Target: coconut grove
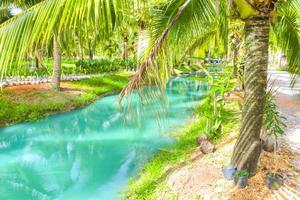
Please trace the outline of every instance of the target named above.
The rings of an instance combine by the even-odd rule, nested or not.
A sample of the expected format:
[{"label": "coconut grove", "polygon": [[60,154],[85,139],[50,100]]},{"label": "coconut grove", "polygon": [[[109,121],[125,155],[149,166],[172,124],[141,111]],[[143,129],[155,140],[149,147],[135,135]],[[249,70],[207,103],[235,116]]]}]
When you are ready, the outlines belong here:
[{"label": "coconut grove", "polygon": [[300,199],[299,183],[300,107],[300,0],[294,0],[120,0],[1,0],[0,8],[0,199],[24,200],[31,199],[232,199]]}]

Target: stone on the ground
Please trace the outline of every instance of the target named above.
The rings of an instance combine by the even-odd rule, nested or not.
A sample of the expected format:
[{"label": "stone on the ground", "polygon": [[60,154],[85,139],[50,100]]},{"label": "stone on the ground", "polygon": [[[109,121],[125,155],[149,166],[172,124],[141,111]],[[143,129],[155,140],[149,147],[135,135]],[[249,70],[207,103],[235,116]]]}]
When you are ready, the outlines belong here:
[{"label": "stone on the ground", "polygon": [[200,150],[205,154],[212,153],[214,151],[215,147],[211,142],[207,140],[208,141],[204,141],[201,143]]},{"label": "stone on the ground", "polygon": [[[7,77],[3,80],[1,81],[0,79],[0,87],[16,86],[21,85],[28,85],[26,84],[33,85],[47,83],[52,81],[52,80],[51,76],[43,76],[39,77],[37,76],[30,76],[24,77],[26,76],[16,76],[14,77]],[[62,75],[61,80],[64,81],[74,81],[86,79],[94,77],[99,77],[106,76],[103,74],[95,74],[91,75]]]},{"label": "stone on the ground", "polygon": [[208,139],[206,135],[202,135],[198,137],[197,136],[197,141],[200,146],[202,142],[208,140]]},{"label": "stone on the ground", "polygon": [[[269,152],[274,152],[275,139],[269,137],[263,140],[262,141],[262,146],[264,151]],[[277,147],[278,149],[278,146]]]},{"label": "stone on the ground", "polygon": [[200,146],[200,151],[205,154],[211,153],[215,150],[215,146],[209,141],[206,135],[202,135],[202,136],[197,137],[197,141]]}]

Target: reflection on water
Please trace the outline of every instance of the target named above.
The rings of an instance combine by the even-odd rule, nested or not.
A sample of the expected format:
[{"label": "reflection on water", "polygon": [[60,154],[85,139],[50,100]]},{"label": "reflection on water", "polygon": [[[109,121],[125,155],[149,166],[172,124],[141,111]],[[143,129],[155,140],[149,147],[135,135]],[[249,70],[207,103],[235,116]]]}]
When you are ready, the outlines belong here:
[{"label": "reflection on water", "polygon": [[120,193],[126,185],[129,178],[134,176],[142,166],[159,148],[171,145],[175,141],[163,133],[171,130],[185,123],[197,101],[203,96],[206,89],[206,85],[180,78],[175,78],[168,85],[166,91],[168,99],[166,117],[158,125],[157,114],[160,109],[159,104],[151,103],[141,105],[137,103],[136,95],[131,98],[131,111],[124,116],[120,113],[116,95],[103,98],[86,108],[53,116],[41,121],[32,123],[24,123],[9,127],[0,129],[0,199],[24,200],[31,199],[121,199]]}]

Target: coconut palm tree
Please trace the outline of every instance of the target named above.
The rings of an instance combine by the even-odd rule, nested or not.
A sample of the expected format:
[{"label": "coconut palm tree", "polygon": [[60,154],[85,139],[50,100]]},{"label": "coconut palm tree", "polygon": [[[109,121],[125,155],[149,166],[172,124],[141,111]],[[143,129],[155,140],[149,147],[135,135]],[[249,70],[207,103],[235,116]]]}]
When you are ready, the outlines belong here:
[{"label": "coconut palm tree", "polygon": [[[1,78],[5,75],[6,71],[14,60],[15,66],[19,66],[20,61],[22,60],[30,49],[34,49],[38,46],[41,48],[48,46],[52,43],[55,48],[53,52],[58,54],[54,56],[55,60],[54,64],[59,64],[61,59],[62,58],[58,58],[61,52],[57,50],[60,46],[59,36],[63,33],[64,39],[72,42],[74,35],[73,33],[83,25],[93,25],[97,31],[102,33],[102,39],[108,38],[121,14],[120,10],[125,8],[127,4],[125,0],[111,0],[105,1],[83,0],[43,0],[38,3],[33,5],[19,14],[0,24],[0,47],[1,51],[0,60],[0,66]],[[2,0],[2,5],[7,5],[10,3],[26,2],[31,3],[35,1]],[[54,65],[54,71],[54,75],[59,75],[59,71]],[[54,33],[56,33],[56,39],[53,43]],[[58,80],[58,78],[53,78],[53,80]],[[58,88],[55,83],[55,88]],[[63,41],[66,43],[69,41]]]},{"label": "coconut palm tree", "polygon": [[[138,89],[144,84],[149,82],[148,77],[153,77],[153,72],[158,79],[164,81],[157,81],[154,83],[163,85],[170,74],[164,72],[169,72],[166,56],[170,55],[169,47],[173,47],[172,50],[182,48],[182,43],[185,44],[184,38],[190,38],[196,34],[201,35],[202,29],[197,27],[202,25],[207,21],[216,21],[218,25],[218,30],[221,39],[228,37],[228,23],[224,22],[230,12],[232,17],[242,19],[245,25],[245,47],[246,51],[245,64],[245,100],[243,110],[240,134],[235,146],[231,161],[233,165],[237,166],[239,170],[246,169],[250,174],[254,174],[258,161],[261,150],[260,133],[262,125],[264,105],[267,82],[268,53],[269,45],[269,34],[275,35],[279,45],[288,58],[290,71],[295,72],[299,72],[300,38],[299,20],[300,0],[270,0],[266,1],[252,0],[234,0],[232,5],[223,0],[214,1],[206,0],[187,0],[185,1],[175,0],[168,4],[165,13],[164,20],[157,21],[154,29],[156,32],[152,36],[152,43],[146,56],[139,70],[120,94],[120,100],[125,95],[130,94],[133,89]],[[226,49],[226,38],[223,43]]]},{"label": "coconut palm tree", "polygon": [[[53,40],[53,56],[54,60],[52,78],[52,89],[57,91],[60,89],[61,69],[61,52],[57,38],[54,35]],[[42,1],[40,0],[31,0],[23,1],[11,0],[7,0],[2,3],[2,7],[7,9],[8,10],[12,10],[15,8],[12,6],[18,6],[16,7],[22,10],[25,10],[38,3]],[[40,47],[39,49],[38,44],[35,48],[35,53],[36,67],[38,68],[41,66],[43,66],[42,61]]]}]

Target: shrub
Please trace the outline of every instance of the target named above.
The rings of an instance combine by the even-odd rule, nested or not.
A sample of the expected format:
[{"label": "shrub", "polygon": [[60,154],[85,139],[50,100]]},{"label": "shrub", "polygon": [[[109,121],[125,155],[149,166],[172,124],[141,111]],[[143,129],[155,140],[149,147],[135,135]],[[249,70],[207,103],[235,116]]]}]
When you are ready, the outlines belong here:
[{"label": "shrub", "polygon": [[109,59],[99,59],[97,60],[81,60],[76,63],[77,69],[78,70],[82,73],[88,74],[101,73],[115,72],[123,70],[135,70],[136,68],[136,64],[133,60]]},{"label": "shrub", "polygon": [[[104,59],[92,60],[78,60],[80,61],[72,60],[63,60],[62,65],[62,75],[78,74],[76,75],[83,74],[92,74],[107,73],[116,72],[124,70],[136,70],[136,62],[132,59],[125,60],[119,59],[108,59],[102,58]],[[34,76],[38,77],[47,76],[52,76],[52,68],[53,62],[50,60],[44,60],[44,67],[40,68],[36,68],[34,61],[24,61],[19,64],[18,68],[14,62],[13,67],[9,68],[7,72],[7,77],[16,76]]]}]

